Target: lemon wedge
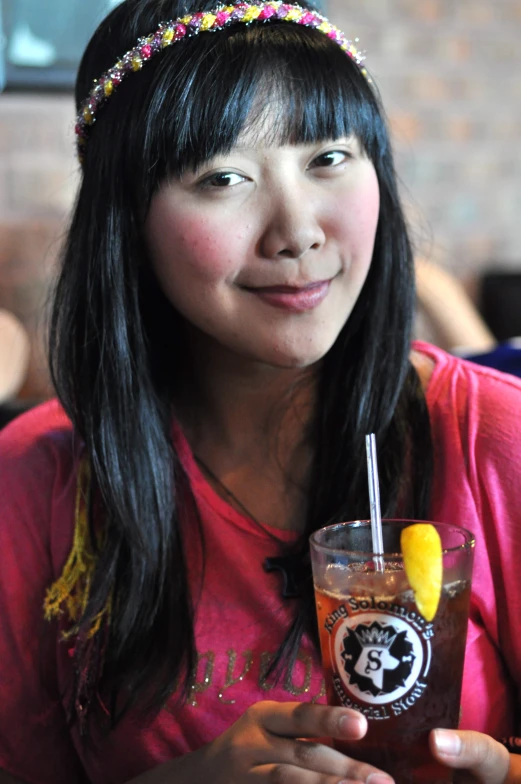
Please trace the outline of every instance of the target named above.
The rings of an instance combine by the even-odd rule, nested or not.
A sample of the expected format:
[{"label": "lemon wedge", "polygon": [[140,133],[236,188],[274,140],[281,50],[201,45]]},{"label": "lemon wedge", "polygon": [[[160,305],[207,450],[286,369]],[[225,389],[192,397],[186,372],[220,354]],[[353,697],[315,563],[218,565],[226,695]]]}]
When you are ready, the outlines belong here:
[{"label": "lemon wedge", "polygon": [[401,547],[405,572],[410,585],[414,592],[417,607],[422,616],[429,622],[435,617],[441,595],[443,570],[442,549],[440,537],[435,527],[427,523],[416,523],[405,528],[401,533]]}]

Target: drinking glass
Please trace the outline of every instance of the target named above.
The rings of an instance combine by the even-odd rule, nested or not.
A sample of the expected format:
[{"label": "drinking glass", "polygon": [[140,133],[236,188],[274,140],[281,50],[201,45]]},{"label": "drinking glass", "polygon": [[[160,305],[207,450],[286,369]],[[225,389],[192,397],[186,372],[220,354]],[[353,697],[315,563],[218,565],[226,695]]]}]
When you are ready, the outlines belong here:
[{"label": "drinking glass", "polygon": [[443,576],[440,602],[434,619],[428,622],[419,611],[405,572],[400,547],[400,536],[403,529],[419,520],[382,520],[384,556],[373,553],[370,521],[345,522],[319,529],[310,538],[311,555],[321,649],[329,704],[350,707],[363,713],[368,721],[368,732],[362,740],[353,742],[335,742],[335,747],[351,757],[368,762],[392,775],[398,784],[446,784],[452,781],[452,772],[434,760],[428,748],[428,733],[435,728],[457,728],[458,724],[475,539],[471,533],[461,527],[443,523],[433,523],[442,540]]}]

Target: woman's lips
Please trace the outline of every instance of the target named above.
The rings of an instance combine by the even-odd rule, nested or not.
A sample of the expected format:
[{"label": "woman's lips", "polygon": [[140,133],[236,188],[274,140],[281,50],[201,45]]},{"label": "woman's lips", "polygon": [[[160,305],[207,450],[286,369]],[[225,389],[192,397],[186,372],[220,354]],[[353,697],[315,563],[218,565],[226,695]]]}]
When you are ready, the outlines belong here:
[{"label": "woman's lips", "polygon": [[271,287],[251,288],[246,289],[254,295],[270,306],[296,313],[309,311],[317,307],[325,298],[329,291],[331,280],[327,280],[311,284],[304,287],[275,286]]}]

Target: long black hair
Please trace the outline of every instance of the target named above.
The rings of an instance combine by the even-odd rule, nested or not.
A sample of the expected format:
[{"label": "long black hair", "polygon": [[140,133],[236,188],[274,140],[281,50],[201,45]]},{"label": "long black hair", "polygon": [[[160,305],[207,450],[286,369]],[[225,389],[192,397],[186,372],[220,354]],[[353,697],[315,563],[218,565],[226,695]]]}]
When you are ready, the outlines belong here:
[{"label": "long black hair", "polygon": [[[432,468],[428,415],[419,380],[409,360],[414,294],[412,255],[399,199],[385,120],[375,90],[340,48],[319,31],[294,24],[269,22],[194,37],[166,49],[122,83],[98,117],[88,141],[80,187],[69,230],[51,318],[50,357],[52,377],[60,400],[85,444],[92,468],[92,492],[102,501],[104,538],[86,610],[80,623],[80,638],[112,596],[112,615],[104,652],[103,687],[110,696],[106,703],[113,721],[132,703],[160,707],[180,683],[187,686],[196,658],[192,611],[179,508],[189,501],[189,489],[171,439],[172,404],[186,351],[180,321],[151,274],[143,238],[143,225],[152,196],[166,179],[230,149],[265,99],[275,96],[273,137],[282,142],[315,142],[355,134],[376,169],[380,191],[380,211],[374,254],[367,280],[347,324],[321,364],[316,410],[311,426],[315,454],[309,484],[309,507],[306,535],[325,523],[368,516],[363,437],[370,431],[377,434],[384,515],[427,516]],[[100,75],[163,21],[214,7],[212,0],[124,0],[99,27],[85,51],[75,88],[78,107]],[[302,632],[314,630],[314,611],[308,582],[282,650],[282,661],[295,654]],[[97,676],[88,647],[77,647],[76,671]]]}]

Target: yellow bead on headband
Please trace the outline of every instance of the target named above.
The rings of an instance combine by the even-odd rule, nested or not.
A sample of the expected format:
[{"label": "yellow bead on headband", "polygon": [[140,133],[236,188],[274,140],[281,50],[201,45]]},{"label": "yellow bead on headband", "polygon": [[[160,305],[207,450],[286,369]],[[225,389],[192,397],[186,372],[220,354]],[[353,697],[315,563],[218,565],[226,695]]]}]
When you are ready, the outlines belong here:
[{"label": "yellow bead on headband", "polygon": [[221,5],[212,11],[189,14],[172,21],[162,23],[156,32],[140,39],[135,47],[122,56],[115,65],[103,74],[81,106],[75,129],[79,159],[82,163],[90,129],[95,122],[100,107],[105,104],[119,84],[130,74],[139,71],[147,61],[162,50],[183,39],[195,36],[203,32],[215,32],[237,23],[248,24],[252,22],[289,22],[317,29],[339,45],[342,50],[358,65],[362,73],[367,76],[363,63],[364,57],[344,34],[321,14],[307,10],[295,4],[290,4],[275,0],[267,2],[256,2],[249,3],[241,2],[230,5]]}]

